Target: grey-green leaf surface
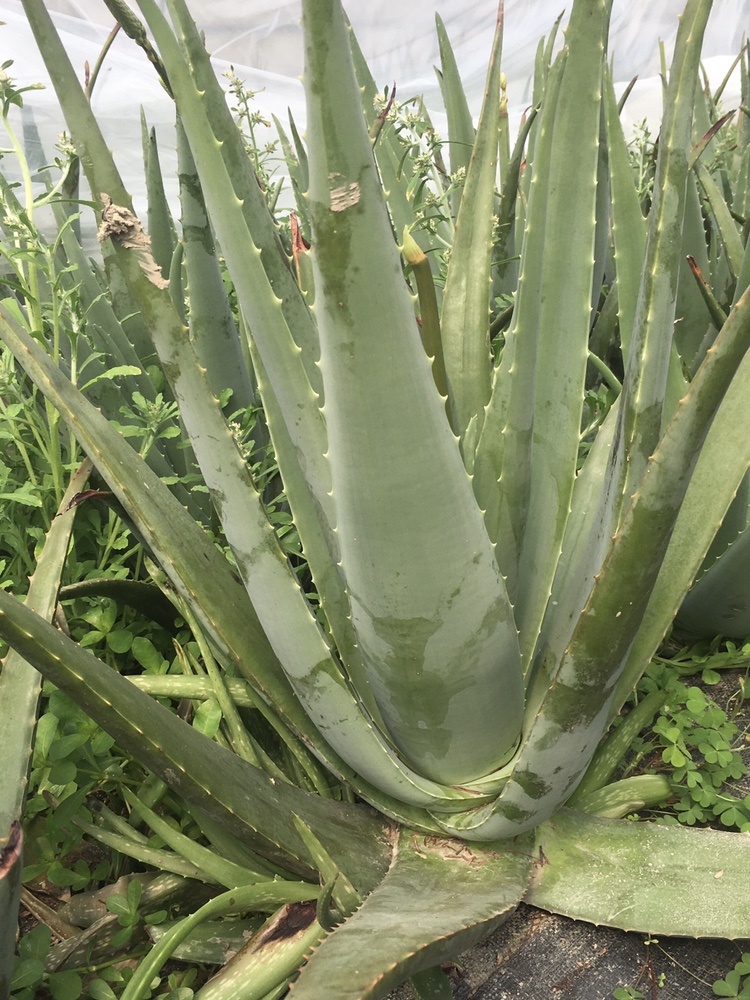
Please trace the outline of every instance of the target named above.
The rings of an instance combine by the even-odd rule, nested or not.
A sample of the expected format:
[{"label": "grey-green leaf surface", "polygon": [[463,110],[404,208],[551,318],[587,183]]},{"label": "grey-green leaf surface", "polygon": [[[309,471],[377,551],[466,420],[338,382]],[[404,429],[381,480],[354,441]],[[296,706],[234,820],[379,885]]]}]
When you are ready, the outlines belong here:
[{"label": "grey-green leaf surface", "polygon": [[[547,165],[535,154],[534,168],[543,176],[537,191],[549,199],[543,234],[542,262],[543,288],[538,304],[539,342],[534,388],[533,430],[528,457],[530,471],[525,526],[519,557],[519,572],[515,606],[525,668],[530,665],[558,562],[575,476],[588,343],[594,261],[593,257],[596,228],[596,198],[602,86],[602,57],[605,49],[611,9],[610,0],[595,0],[573,8],[566,36],[567,54],[555,108],[553,148]],[[573,157],[578,167],[572,177],[569,165]],[[526,234],[532,230],[533,218],[530,213]]]},{"label": "grey-green leaf surface", "polygon": [[185,268],[190,306],[190,334],[201,362],[206,369],[213,392],[217,397],[226,389],[233,390],[229,409],[236,411],[256,403],[248,361],[247,348],[243,346],[231,310],[220,269],[217,250],[207,215],[200,182],[191,151],[178,117],[176,125]]},{"label": "grey-green leaf surface", "polygon": [[[440,52],[441,70],[436,70],[447,117],[450,167],[451,173],[455,175],[460,171],[467,173],[475,138],[475,132],[473,120],[458,69],[454,53],[443,22],[440,16],[436,14],[436,25]],[[452,196],[453,215],[457,217],[462,196],[460,189]],[[496,108],[499,112],[499,100],[495,100]]]},{"label": "grey-green leaf surface", "polygon": [[332,1000],[376,1000],[408,976],[453,958],[483,938],[511,914],[523,894],[535,860],[533,836],[519,837],[511,845],[489,844],[477,849],[447,838],[424,837],[407,829],[400,832],[391,866],[381,884],[367,897],[362,906],[316,949],[302,971],[293,991],[298,1000],[318,1000],[323,996]]},{"label": "grey-green leaf surface", "polygon": [[483,104],[473,147],[465,165],[466,176],[459,207],[450,260],[446,276],[441,317],[442,346],[448,385],[448,404],[455,433],[462,437],[471,421],[481,422],[490,394],[490,359],[489,310],[490,273],[495,212],[495,194],[499,148],[501,58],[502,46],[502,17],[499,17],[491,54]]},{"label": "grey-green leaf surface", "polygon": [[[545,707],[531,701],[527,709],[537,712],[526,741],[530,754],[526,761],[547,759],[547,768],[517,766],[520,783],[526,790],[507,797],[525,800],[528,792],[540,802],[553,788],[546,783],[554,773],[554,796],[562,793],[565,771],[571,792],[580,772],[573,763],[576,752],[565,752],[567,763],[559,767],[560,748],[552,734],[558,731],[566,741],[581,738],[580,754],[588,760],[603,731],[614,686],[640,628],[699,452],[709,427],[750,343],[750,296],[748,292],[730,316],[712,352],[696,376],[650,461],[647,471],[615,537],[558,668],[542,687]],[[728,505],[742,479],[734,481],[724,479],[715,486]],[[671,619],[663,619],[664,630]],[[686,589],[689,581],[682,577]]]},{"label": "grey-green leaf surface", "polygon": [[672,346],[670,334],[675,318],[683,222],[684,218],[695,88],[702,39],[712,0],[689,0],[681,19],[669,79],[654,187],[654,198],[650,213],[643,271],[634,318],[631,350],[628,358],[620,416],[628,461],[624,496],[630,496],[637,487],[670,414],[663,411]]},{"label": "grey-green leaf surface", "polygon": [[538,829],[538,842],[543,850],[544,863],[535,867],[525,900],[530,904],[577,919],[650,934],[665,934],[689,937],[744,938],[750,935],[750,899],[746,890],[750,874],[750,835],[617,820],[605,820],[564,808]]},{"label": "grey-green leaf surface", "polygon": [[[480,839],[532,828],[559,808],[575,789],[609,721],[613,702],[618,709],[642,672],[673,616],[659,603],[658,636],[640,661],[632,660],[632,649],[638,645],[649,603],[696,460],[708,430],[750,344],[750,290],[735,307],[657,447],[639,489],[630,504],[562,656],[542,659],[537,668],[536,685],[527,702],[527,721],[521,746],[514,759],[509,779],[494,804],[442,823],[444,829]],[[735,481],[723,477],[713,485],[727,509],[747,467],[743,462]],[[680,600],[689,586],[691,569],[675,567]],[[750,431],[747,412],[739,418],[745,437]],[[628,670],[628,688],[617,688],[618,678]]]},{"label": "grey-green leaf surface", "polygon": [[[619,712],[657,648],[696,576],[714,537],[733,499],[732,483],[739,485],[750,464],[750,437],[747,430],[747,395],[750,390],[750,357],[746,354],[739,366],[709,429],[677,518],[654,588],[625,664],[610,711],[610,719]],[[727,484],[727,489],[717,489],[718,483]],[[748,297],[746,292],[744,309],[748,309]]]},{"label": "grey-green leaf surface", "polygon": [[147,197],[147,228],[151,241],[154,257],[161,270],[164,277],[168,277],[176,240],[175,228],[165,190],[161,168],[155,128],[149,129],[143,110],[141,110],[141,121]]},{"label": "grey-green leaf surface", "polygon": [[[349,591],[354,626],[369,682],[395,743],[423,774],[441,782],[463,781],[486,774],[505,761],[518,739],[522,693],[515,624],[499,571],[420,339],[360,105],[360,96],[348,51],[346,26],[339,3],[316,0],[304,6],[310,178],[309,204],[313,228],[313,257],[331,471],[342,567]],[[335,111],[327,96],[336,91],[338,98]]]}]

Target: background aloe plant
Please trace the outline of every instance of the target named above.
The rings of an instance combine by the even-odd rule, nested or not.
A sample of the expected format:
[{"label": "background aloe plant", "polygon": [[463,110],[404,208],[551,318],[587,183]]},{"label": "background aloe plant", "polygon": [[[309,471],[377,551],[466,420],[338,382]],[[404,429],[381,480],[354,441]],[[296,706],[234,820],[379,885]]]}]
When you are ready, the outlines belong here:
[{"label": "background aloe plant", "polygon": [[[214,851],[173,839],[175,852],[192,851],[190,872],[229,889],[203,915],[318,899],[295,950],[261,976],[262,955],[224,975],[256,983],[254,996],[276,995],[312,943],[338,924],[308,961],[294,991],[300,998],[373,996],[456,953],[492,929],[521,900],[598,922],[662,933],[750,936],[750,909],[737,888],[750,863],[735,835],[642,826],[563,807],[581,785],[578,804],[615,818],[669,794],[661,779],[609,781],[596,749],[670,625],[745,474],[750,456],[746,405],[750,319],[744,234],[725,212],[717,244],[733,303],[709,347],[672,335],[688,299],[682,262],[694,200],[691,155],[704,97],[696,82],[709,0],[687,0],[669,76],[651,206],[644,221],[605,59],[610,0],[575,0],[561,53],[540,46],[534,113],[510,152],[501,97],[502,7],[475,135],[444,37],[443,79],[452,143],[451,180],[427,201],[417,163],[405,164],[396,132],[372,105],[376,92],[337,0],[312,0],[304,5],[308,115],[305,144],[285,136],[304,234],[289,244],[278,227],[185,3],[137,0],[149,32],[120,0],[106,2],[126,31],[147,50],[176,104],[182,215],[180,240],[160,192],[157,155],[147,141],[150,188],[148,240],[42,2],[24,0],[100,215],[107,295],[89,292],[111,359],[128,365],[142,398],[154,398],[154,352],[190,444],[186,455],[169,436],[140,456],[110,421],[112,399],[93,404],[39,344],[45,327],[26,330],[8,303],[0,309],[0,336],[76,437],[141,537],[154,576],[193,630],[228,728],[227,748],[208,740],[14,599],[0,592],[0,633],[19,655],[68,693],[184,800]],[[310,576],[302,581],[281,543],[230,416],[253,405],[258,391],[273,447]],[[580,463],[591,328],[616,314],[624,369],[622,388]],[[237,680],[297,761],[291,779],[245,732],[230,695]],[[193,455],[212,500],[172,493],[161,479],[188,470]],[[144,990],[179,928],[132,979],[127,997]],[[85,288],[89,268],[71,238],[61,246]],[[242,870],[216,863],[241,845]],[[226,978],[199,995],[226,995]],[[500,305],[514,294],[510,326]]]}]

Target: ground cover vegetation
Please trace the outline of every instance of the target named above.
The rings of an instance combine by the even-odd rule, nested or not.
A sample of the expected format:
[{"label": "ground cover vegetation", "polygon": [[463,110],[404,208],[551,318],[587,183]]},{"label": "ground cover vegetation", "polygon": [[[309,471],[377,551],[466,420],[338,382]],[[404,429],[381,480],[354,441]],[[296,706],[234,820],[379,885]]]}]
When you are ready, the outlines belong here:
[{"label": "ground cover vegetation", "polygon": [[[175,221],[165,200],[155,137],[143,123],[149,218],[139,223],[87,102],[97,68],[81,87],[41,2],[23,0],[71,131],[40,196],[8,115],[23,99],[4,67],[3,114],[23,182],[3,182],[3,511],[0,634],[9,647],[0,682],[9,723],[4,732],[2,915],[14,915],[23,880],[72,889],[71,901],[57,911],[27,889],[23,900],[38,921],[19,945],[13,996],[281,997],[295,976],[295,997],[376,997],[407,977],[421,997],[450,995],[439,965],[493,930],[521,900],[559,913],[648,933],[750,938],[746,847],[750,802],[742,786],[742,687],[721,707],[707,693],[719,667],[744,665],[746,624],[748,296],[748,51],[742,52],[743,110],[725,115],[700,75],[700,42],[711,3],[688,0],[666,81],[662,130],[627,146],[607,65],[608,0],[575,0],[559,53],[555,33],[539,44],[533,106],[511,148],[501,67],[502,8],[477,127],[471,120],[446,36],[439,22],[448,137],[439,138],[418,98],[376,88],[337,2],[305,3],[307,130],[276,122],[298,208],[283,213],[261,117],[236,77],[225,98],[184,3],[138,0],[139,16],[116,0],[106,3],[122,27],[146,52],[176,105],[181,217]],[[104,260],[92,264],[81,248],[80,225],[94,208]],[[15,917],[0,932],[6,993]],[[35,216],[45,204],[55,213],[57,236],[43,238]],[[743,990],[744,955],[717,992]],[[675,618],[687,645],[659,649]],[[703,671],[703,686],[684,684],[679,672]],[[92,191],[86,204],[77,195],[81,168]]]}]

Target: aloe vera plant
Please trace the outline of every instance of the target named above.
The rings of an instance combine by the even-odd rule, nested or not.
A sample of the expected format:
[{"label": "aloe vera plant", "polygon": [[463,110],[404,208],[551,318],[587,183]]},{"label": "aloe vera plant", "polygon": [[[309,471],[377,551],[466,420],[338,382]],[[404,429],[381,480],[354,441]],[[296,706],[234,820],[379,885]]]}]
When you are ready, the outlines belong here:
[{"label": "aloe vera plant", "polygon": [[[311,230],[287,252],[184,0],[137,0],[155,46],[147,48],[176,104],[183,218],[179,243],[164,210],[150,213],[153,245],[142,228],[43,3],[23,0],[100,213],[106,273],[122,315],[139,314],[141,363],[157,354],[232,557],[231,562],[190,512],[5,307],[0,307],[0,336],[76,436],[144,541],[158,579],[200,638],[216,692],[243,689],[293,749],[306,778],[295,785],[236,737],[233,754],[197,732],[0,590],[0,635],[25,659],[71,696],[181,797],[217,849],[230,835],[249,853],[247,907],[318,899],[314,925],[270,978],[258,975],[258,958],[226,970],[230,982],[263,983],[252,996],[273,995],[319,939],[294,988],[298,998],[379,996],[405,977],[420,974],[489,933],[521,900],[598,923],[678,935],[750,936],[750,906],[741,890],[750,862],[741,836],[635,825],[619,818],[666,795],[660,778],[614,783],[597,748],[671,623],[747,469],[750,453],[746,400],[750,336],[747,249],[741,250],[732,311],[688,383],[674,338],[700,49],[711,0],[687,0],[670,70],[651,210],[642,218],[606,61],[610,0],[574,0],[561,54],[540,47],[535,111],[511,156],[504,148],[501,91],[502,4],[466,180],[428,225],[415,208],[415,176],[371,103],[375,89],[337,0],[310,0],[303,5],[308,126],[291,171]],[[315,609],[279,542],[220,399],[230,376],[240,397],[258,391],[319,607]],[[604,293],[604,255],[616,297],[625,380],[578,471],[592,311]],[[508,288],[516,269],[492,261],[497,247],[520,255],[511,327],[491,346],[490,293]],[[146,46],[145,27],[121,0],[106,0],[127,33]],[[455,135],[467,135],[463,102],[451,90],[449,124]],[[130,998],[146,989],[156,966],[147,963],[128,987]],[[233,317],[217,260],[220,251],[237,299]],[[442,86],[459,86],[446,55]],[[433,250],[451,244],[444,274]],[[565,807],[586,777],[576,808]],[[219,983],[199,995],[227,995]]]}]

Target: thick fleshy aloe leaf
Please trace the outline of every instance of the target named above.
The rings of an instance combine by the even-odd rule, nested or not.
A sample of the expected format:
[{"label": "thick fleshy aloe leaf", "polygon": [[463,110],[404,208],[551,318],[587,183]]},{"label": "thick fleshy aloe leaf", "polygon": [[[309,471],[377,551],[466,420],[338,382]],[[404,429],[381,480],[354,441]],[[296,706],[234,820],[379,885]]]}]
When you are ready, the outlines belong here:
[{"label": "thick fleshy aloe leaf", "polygon": [[537,907],[589,922],[645,933],[692,937],[743,938],[750,936],[750,898],[745,890],[750,878],[749,835],[598,818],[564,808],[536,831],[544,863],[535,867],[525,901]]},{"label": "thick fleshy aloe leaf", "polygon": [[[535,800],[537,820],[548,809],[547,816],[567,798],[585,768],[607,724],[609,704],[633,642],[641,626],[698,454],[713,418],[750,343],[750,292],[732,313],[707,360],[697,374],[650,461],[643,480],[624,517],[559,664],[541,662],[537,679],[541,696],[530,701],[527,710],[536,712],[516,763],[514,776],[501,794],[508,806],[507,815],[517,821]],[[733,483],[722,476],[715,486],[729,504],[742,476]],[[669,618],[662,622],[665,631]]]},{"label": "thick fleshy aloe leaf", "polygon": [[575,475],[588,344],[592,289],[601,94],[602,56],[606,40],[611,3],[607,0],[594,0],[573,7],[565,46],[547,80],[532,165],[532,178],[519,284],[513,318],[478,448],[475,466],[490,465],[482,475],[499,483],[496,500],[485,501],[502,571],[508,576],[525,668],[529,668],[559,557]]},{"label": "thick fleshy aloe leaf", "polygon": [[337,928],[313,953],[292,990],[299,1000],[318,1000],[323,996],[332,1000],[375,1000],[410,975],[455,957],[491,932],[513,911],[522,896],[535,861],[533,836],[519,837],[510,844],[491,844],[478,848],[444,838],[423,836],[403,829],[394,848],[394,858],[385,878],[353,915]]},{"label": "thick fleshy aloe leaf", "polygon": [[[750,344],[750,290],[734,308],[708,357],[696,376],[649,463],[647,472],[625,515],[561,658],[540,658],[527,707],[527,725],[521,747],[512,764],[510,778],[493,804],[441,823],[447,831],[475,839],[504,836],[536,826],[565,802],[582,776],[611,717],[613,703],[618,708],[639,677],[672,618],[673,606],[664,617],[665,603],[658,604],[658,625],[649,625],[649,642],[658,630],[653,646],[641,647],[641,633],[649,614],[650,600],[686,490],[707,431]],[[722,472],[713,486],[727,508],[747,467],[743,462],[734,483]],[[697,567],[676,567],[680,603]],[[750,433],[747,410],[736,418],[746,439]],[[641,661],[632,659],[634,645],[646,656]],[[628,688],[618,687],[617,680],[627,672]]]},{"label": "thick fleshy aloe leaf", "polygon": [[[320,436],[315,441],[315,453],[325,451],[323,422],[315,417],[321,389],[320,374],[317,368],[318,346],[313,317],[298,286],[245,149],[241,135],[230,112],[201,37],[184,0],[171,0],[167,5],[174,27],[174,32],[154,0],[139,0],[139,4],[157,43],[167,69],[178,110],[198,170],[209,215],[237,293],[239,304],[260,352],[278,398],[295,398],[296,408],[285,407],[286,416],[302,411],[306,418],[302,427],[300,419],[292,421],[290,429]],[[289,340],[299,348],[294,356],[289,356]],[[312,461],[309,439],[305,453]]]},{"label": "thick fleshy aloe leaf", "polygon": [[152,329],[160,360],[169,375],[194,451],[262,629],[307,714],[325,740],[350,767],[373,785],[414,804],[440,805],[462,797],[460,792],[439,788],[404,766],[367,716],[309,606],[307,600],[269,522],[260,497],[209,386],[204,369],[199,364],[166,291],[148,279],[140,261],[122,259],[123,273]]},{"label": "thick fleshy aloe leaf", "polygon": [[[673,232],[660,229],[658,217],[650,217],[648,225],[643,217],[634,181],[626,138],[622,126],[609,70],[605,65],[605,111],[611,194],[611,215],[617,278],[617,298],[620,338],[624,364],[628,364],[631,352],[644,272],[651,262],[659,261],[659,267],[668,264],[663,255],[661,244],[673,238]],[[662,423],[670,416],[687,387],[682,370],[682,360],[673,344],[670,349],[669,338],[663,338],[662,354],[668,352],[667,386],[663,410]],[[672,160],[670,174],[665,170],[665,185],[684,183],[684,162]],[[670,313],[662,309],[651,317],[653,335],[658,337],[662,329],[669,329]],[[679,90],[675,87],[672,99],[686,102],[685,95],[692,92],[684,86]],[[673,141],[686,141],[684,129],[676,134],[670,132]],[[644,262],[648,240],[650,259]]]},{"label": "thick fleshy aloe leaf", "polygon": [[721,242],[732,277],[736,278],[740,270],[744,249],[737,225],[733,218],[719,187],[704,164],[699,160],[695,166],[698,179],[707,199],[709,210],[721,237]]},{"label": "thick fleshy aloe leaf", "polygon": [[688,262],[687,255],[692,257],[704,275],[711,273],[706,242],[705,222],[700,200],[695,173],[691,171],[688,178],[682,250],[676,309],[675,342],[688,371],[692,374],[696,371],[717,331],[712,329],[711,316]]},{"label": "thick fleshy aloe leaf", "polygon": [[436,781],[463,781],[486,774],[504,761],[517,742],[522,693],[516,633],[511,610],[494,556],[420,339],[360,105],[360,97],[349,54],[346,25],[338,2],[315,0],[304,7],[310,177],[309,205],[313,229],[313,257],[332,478],[342,570],[346,577],[355,630],[369,682],[394,741],[419,770]]},{"label": "thick fleshy aloe leaf", "polygon": [[[330,479],[325,458],[326,446],[325,424],[320,411],[320,375],[317,365],[317,337],[311,314],[294,279],[235,124],[195,26],[183,2],[170,4],[180,44],[157,5],[144,0],[141,6],[158,43],[168,71],[178,110],[200,176],[203,197],[235,287],[241,309],[286,422],[285,431],[295,446],[291,456],[299,465],[313,499],[317,516],[329,530],[335,521],[330,500]],[[65,108],[65,93],[58,95]]]},{"label": "thick fleshy aloe leaf", "polygon": [[[538,350],[540,283],[546,217],[549,204],[542,191],[529,205],[533,226],[523,237],[522,265],[511,327],[506,336],[501,362],[494,370],[491,398],[485,413],[472,467],[474,488],[479,505],[485,511],[485,525],[490,538],[496,546],[497,557],[506,581],[511,599],[515,600],[518,583],[520,552],[529,491],[528,465],[533,423],[534,377]],[[556,106],[565,59],[564,50],[549,75],[541,115],[537,117],[536,134],[535,157],[542,165],[549,163]],[[545,184],[539,174],[535,174],[537,186]],[[513,469],[513,474],[503,476],[503,469]],[[513,379],[503,374],[512,369]],[[525,199],[519,196],[518,201],[522,206]],[[517,226],[523,213],[517,214]]]},{"label": "thick fleshy aloe leaf", "polygon": [[326,799],[274,779],[213,742],[138,689],[87,650],[81,648],[11,596],[0,591],[0,633],[7,642],[70,697],[121,744],[190,804],[231,830],[261,854],[286,869],[310,875],[307,849],[288,818],[293,813],[305,816],[306,822],[357,888],[367,891],[378,881],[386,863],[382,824],[367,810]]},{"label": "thick fleshy aloe leaf", "polygon": [[[311,376],[316,392],[320,391],[316,339],[308,330],[312,321],[296,287],[287,288],[291,279],[287,268],[280,271],[275,231],[262,224],[268,214],[264,204],[259,205],[255,177],[246,177],[249,168],[234,125],[201,42],[183,4],[174,3],[171,10],[191,63],[188,68],[163,17],[147,4],[143,5],[163,49],[179,110],[202,177],[203,190],[249,326],[257,371],[265,394],[265,414],[284,477],[286,495],[305,546],[305,554],[340,652],[355,678],[359,677],[348,607],[339,568],[339,554],[333,528],[335,521],[325,450],[326,433],[320,403],[305,376]],[[225,186],[232,183],[244,203],[254,206],[245,219],[233,209],[226,211]],[[301,349],[296,345],[284,320],[297,324],[292,329]],[[281,632],[294,647],[295,639],[286,627]],[[226,173],[226,185],[217,184],[216,178]],[[283,293],[281,312],[277,307],[278,294]],[[317,643],[318,653],[328,656]],[[349,715],[354,704],[349,696]],[[221,141],[211,136],[212,128]]]},{"label": "thick fleshy aloe leaf", "polygon": [[[33,341],[0,309],[0,335],[49,399],[61,411],[135,523],[173,585],[196,614],[224,663],[234,663],[337,774],[344,776],[369,800],[376,800],[389,814],[406,817],[412,813],[407,805],[454,808],[473,794],[431,782],[405,765],[366,714],[336,664],[304,602],[304,596],[291,578],[275,543],[256,510],[256,527],[268,537],[256,539],[255,564],[262,556],[286,596],[265,604],[273,589],[270,585],[262,602],[271,618],[266,623],[283,638],[279,652],[286,650],[291,689],[274,650],[237,577],[217,548],[113,427],[70,385]],[[173,362],[178,394],[204,406],[205,423],[199,434],[206,434],[215,417],[217,404],[207,387],[205,373],[192,362],[174,363],[192,349],[180,330],[170,329],[171,303],[166,299],[150,299],[147,288],[142,306],[154,316],[163,317],[158,336],[166,338],[166,362]],[[196,442],[206,465],[204,470],[210,484],[217,471],[226,426],[214,425],[214,438]],[[238,498],[244,510],[253,499],[251,482],[235,458],[234,481],[228,476],[233,466],[225,465],[226,517],[238,517],[229,506],[239,485],[247,486],[248,496]],[[239,537],[239,557],[247,555],[240,525],[227,521],[231,537]],[[288,613],[295,615],[301,647],[293,649],[289,640],[295,636]],[[319,734],[327,730],[343,753],[341,757]],[[411,815],[411,821],[434,827],[428,816]],[[304,712],[292,689],[301,695],[310,713]],[[201,381],[199,388],[185,388],[193,377]],[[291,598],[291,604],[283,614],[280,605]],[[132,260],[132,270],[140,271],[138,263]],[[162,291],[146,279],[156,294]],[[309,660],[317,648],[319,660]],[[193,409],[187,413],[200,424]]]},{"label": "thick fleshy aloe leaf", "polygon": [[[436,13],[436,26],[440,53],[441,69],[436,71],[446,112],[448,131],[450,170],[455,175],[459,171],[467,172],[475,138],[475,132],[473,120],[466,97],[453,50],[442,20]],[[457,216],[462,195],[460,189],[452,197],[453,215]],[[496,109],[499,113],[499,78],[498,78]]]},{"label": "thick fleshy aloe leaf", "polygon": [[535,106],[524,116],[518,132],[512,154],[502,174],[502,189],[498,208],[497,233],[493,256],[493,285],[491,295],[495,297],[514,292],[517,285],[518,275],[518,263],[516,253],[516,227],[523,214],[520,179],[525,158],[527,141],[539,109]]},{"label": "thick fleshy aloe leaf", "polygon": [[[247,658],[238,657],[245,671],[265,658],[266,668],[277,669],[279,658],[309,716],[277,686],[276,695],[295,716],[297,732],[306,732],[322,758],[331,765],[337,754],[316,734],[310,733],[310,722],[333,737],[345,760],[332,765],[340,773],[346,772],[369,798],[376,789],[383,789],[383,803],[391,796],[414,805],[428,804],[440,808],[467,797],[462,792],[436,785],[405,766],[365,713],[336,661],[274,536],[252,482],[171,299],[137,220],[127,208],[105,202],[103,231],[113,238],[113,262],[150,330],[162,364],[170,380],[199,463],[246,584],[250,587],[263,620],[263,630],[254,612],[234,620],[213,581],[185,589],[184,581],[175,584],[187,601],[204,606],[210,589],[220,604],[210,619],[202,622],[208,635],[216,637],[217,623],[225,630],[255,631],[252,641],[257,646]],[[301,349],[294,345],[242,216],[229,205],[215,178],[203,189],[208,203],[229,226],[222,248],[228,256],[230,242],[248,261],[260,284],[251,289],[258,325],[279,350],[271,357],[278,375],[280,357],[290,384],[276,383],[272,388],[299,449],[302,444],[294,429],[322,428],[322,415],[312,395],[299,363]],[[117,494],[138,524],[169,575],[176,567],[164,546],[166,536],[144,514],[142,484],[134,470],[134,457],[112,464],[112,446],[107,448],[107,461],[114,491],[125,488],[129,497]],[[183,118],[187,135],[201,103],[189,100],[197,90],[162,15],[150,10],[157,40],[167,48],[166,60],[174,93],[186,93]],[[330,524],[330,500],[320,438],[303,438],[308,448],[300,450],[323,524]],[[211,66],[192,22],[179,3],[172,6],[195,62]],[[113,436],[97,416],[72,404],[78,424],[84,411],[101,431],[87,438],[86,450],[103,455],[102,434]],[[99,131],[87,105],[73,104],[71,130]],[[224,148],[199,130],[201,145],[192,148],[198,163]],[[108,172],[102,172],[97,158],[88,164],[93,189],[99,189],[114,168],[108,158]],[[220,155],[208,165],[221,176],[228,164]],[[302,398],[312,404],[305,421],[299,411]],[[148,496],[152,501],[165,492],[159,483]],[[35,10],[36,20],[45,27],[48,14]],[[69,65],[67,80],[70,89],[77,87]],[[173,539],[174,545],[184,551],[186,541]],[[124,225],[129,235],[122,237],[117,228]],[[282,326],[289,343],[284,351]],[[235,222],[243,229],[238,240]]]},{"label": "thick fleshy aloe leaf", "polygon": [[[689,37],[685,30],[670,78],[671,95],[661,145],[658,192],[650,219],[647,240],[627,161],[627,154],[610,85],[604,92],[610,142],[610,166],[612,182],[612,213],[617,269],[618,300],[623,347],[630,369],[624,398],[608,419],[627,429],[609,428],[594,445],[584,472],[578,483],[550,608],[543,628],[542,645],[549,648],[552,660],[564,650],[580,609],[580,595],[588,593],[614,532],[623,503],[632,492],[636,466],[642,464],[660,434],[663,419],[670,414],[685,389],[679,358],[664,331],[673,328],[679,256],[675,246],[681,226],[684,195],[675,202],[672,193],[685,192],[691,109],[701,30],[707,9],[693,6],[687,12],[695,29]],[[626,463],[626,449],[637,449],[641,458]],[[640,359],[647,357],[649,363],[641,366]],[[590,532],[585,542],[582,533]]]},{"label": "thick fleshy aloe leaf", "polygon": [[502,49],[502,14],[498,20],[490,61],[483,104],[473,148],[465,159],[466,178],[460,202],[450,260],[445,281],[441,322],[443,353],[448,384],[448,404],[454,431],[462,437],[472,420],[480,426],[490,394],[489,295],[499,149],[501,53]]},{"label": "thick fleshy aloe leaf", "polygon": [[147,229],[149,233],[154,257],[161,270],[164,277],[168,278],[176,241],[176,232],[164,186],[155,128],[149,129],[143,110],[141,110],[142,141],[145,170],[147,201]]},{"label": "thick fleshy aloe leaf", "polygon": [[634,319],[631,351],[628,358],[620,416],[628,463],[624,494],[627,498],[635,491],[670,415],[664,412],[665,389],[672,348],[670,335],[675,318],[695,90],[703,34],[711,6],[710,0],[689,0],[681,19],[669,79],[659,150],[643,271]]},{"label": "thick fleshy aloe leaf", "polygon": [[[685,191],[692,102],[706,7],[694,4],[687,10],[670,78],[671,110],[665,121],[657,180],[663,187],[655,199],[646,234],[630,173],[625,144],[611,86],[606,86],[604,104],[609,138],[613,228],[617,269],[618,306],[623,349],[628,373],[623,393],[592,448],[575,488],[563,549],[539,642],[547,663],[555,663],[566,649],[582,608],[598,574],[626,504],[634,489],[633,468],[643,462],[630,454],[649,443],[652,451],[665,418],[686,389],[676,351],[665,331],[672,332],[680,257],[673,244],[681,231],[684,196],[673,205],[671,192]],[[549,676],[546,667],[539,671],[528,699],[533,707],[543,695]],[[664,404],[666,386],[672,402]]]},{"label": "thick fleshy aloe leaf", "polygon": [[229,960],[225,966],[204,985],[196,995],[197,1000],[273,1000],[287,995],[288,981],[293,978],[306,957],[325,935],[325,931],[317,921],[315,903],[284,906]]},{"label": "thick fleshy aloe leaf", "polygon": [[739,483],[750,464],[750,436],[747,430],[747,400],[750,389],[750,356],[745,355],[710,427],[677,518],[658,577],[617,687],[617,691],[610,710],[610,720],[618,713],[632,691],[678,610],[693,581],[699,573],[701,565],[733,499],[730,489],[717,489],[719,483]]},{"label": "thick fleshy aloe leaf", "polygon": [[201,362],[206,369],[212,390],[217,397],[226,389],[233,390],[229,408],[232,412],[257,403],[248,362],[247,349],[243,347],[230,307],[219,264],[217,250],[207,214],[200,182],[191,151],[178,117],[177,124],[177,144],[185,267],[190,307],[190,334]]},{"label": "thick fleshy aloe leaf", "polygon": [[[680,254],[674,248],[675,233],[681,231],[682,215],[674,216],[669,194],[656,195],[648,227],[642,219],[611,82],[605,73],[604,111],[607,125],[612,196],[611,211],[617,269],[617,298],[623,354],[629,373],[623,395],[611,411],[576,483],[562,550],[538,646],[550,662],[561,656],[569,641],[583,603],[582,598],[590,592],[634,485],[630,450],[641,447],[639,435],[646,434],[652,448],[661,432],[663,420],[668,417],[687,388],[676,349],[665,332],[673,328]],[[657,182],[668,192],[684,190],[686,183],[693,83],[698,62],[701,30],[689,34],[684,28],[670,79],[671,94],[670,113],[665,122]],[[536,678],[542,691],[548,680],[544,670]],[[537,697],[532,687],[528,700],[535,705]],[[675,206],[679,213],[684,207],[684,198]]]},{"label": "thick fleshy aloe leaf", "polygon": [[[528,461],[530,468],[528,502],[519,560],[519,572],[515,606],[525,668],[530,665],[559,557],[575,476],[584,382],[587,361],[596,229],[596,190],[601,107],[602,54],[606,44],[611,6],[610,0],[598,0],[572,9],[566,40],[567,55],[555,109],[553,151],[548,169],[536,157],[534,169],[541,170],[549,204],[543,236],[543,291],[539,303],[539,346],[535,373],[533,426]],[[517,337],[523,334],[522,316],[519,312]],[[577,165],[574,178],[568,166],[573,157]],[[527,234],[534,223],[529,217]]]},{"label": "thick fleshy aloe leaf", "polygon": [[718,635],[743,639],[750,633],[750,582],[747,577],[750,564],[750,532],[746,529],[739,536],[700,578],[687,595],[677,618],[677,625],[690,633],[712,638]]},{"label": "thick fleshy aloe leaf", "polygon": [[[211,638],[223,661],[233,661],[252,678],[257,689],[284,711],[294,711],[295,700],[290,701],[291,690],[253,612],[245,591],[224,557],[205,533],[130,446],[100,413],[80,395],[4,308],[0,307],[0,335],[31,378],[74,430],[79,441],[124,507],[133,518],[142,536],[178,591],[200,614],[202,627]],[[298,708],[297,719],[304,729],[306,717]]]}]

